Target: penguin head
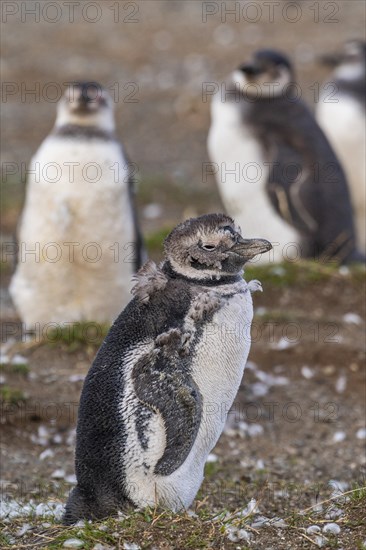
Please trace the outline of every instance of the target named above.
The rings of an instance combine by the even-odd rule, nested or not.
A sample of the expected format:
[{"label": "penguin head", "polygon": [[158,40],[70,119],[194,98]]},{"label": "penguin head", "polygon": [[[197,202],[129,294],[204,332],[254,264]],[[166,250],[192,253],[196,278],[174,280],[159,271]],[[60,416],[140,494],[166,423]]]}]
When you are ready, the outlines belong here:
[{"label": "penguin head", "polygon": [[280,96],[289,85],[294,82],[294,73],[291,63],[285,55],[279,52],[272,50],[259,50],[253,54],[252,58],[248,62],[241,65],[233,72],[233,80],[236,87],[248,96],[253,96],[257,98],[266,97],[273,97]]},{"label": "penguin head", "polygon": [[323,55],[319,58],[320,62],[335,69],[335,77],[344,80],[357,80],[361,78],[365,78],[366,66],[366,42],[362,40],[348,40],[343,47],[343,51],[336,53]]},{"label": "penguin head", "polygon": [[240,228],[235,225],[233,219],[224,214],[209,214],[187,220],[180,224],[169,234],[164,243],[165,256],[174,271],[191,279],[219,279],[223,276],[240,274],[245,263],[256,255],[269,251],[273,246],[265,239],[243,239]]},{"label": "penguin head", "polygon": [[104,88],[96,82],[74,82],[69,84],[63,96],[59,102],[57,111],[56,126],[62,126],[66,124],[71,124],[81,126],[91,126],[108,131],[113,131],[115,127],[112,98]]}]

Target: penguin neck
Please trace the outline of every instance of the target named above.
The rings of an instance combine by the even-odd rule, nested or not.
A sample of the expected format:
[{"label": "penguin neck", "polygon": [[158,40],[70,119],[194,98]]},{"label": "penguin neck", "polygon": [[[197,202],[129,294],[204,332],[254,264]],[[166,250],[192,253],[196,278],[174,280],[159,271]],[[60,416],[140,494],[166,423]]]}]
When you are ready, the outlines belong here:
[{"label": "penguin neck", "polygon": [[53,135],[59,137],[78,138],[83,137],[89,139],[97,139],[105,141],[117,141],[117,137],[114,131],[108,131],[103,129],[96,126],[82,126],[74,124],[65,124],[60,126],[56,125],[53,130]]},{"label": "penguin neck", "polygon": [[178,272],[172,266],[170,262],[167,259],[163,264],[161,268],[164,274],[166,274],[169,278],[174,279],[178,279],[186,281],[190,283],[205,286],[216,286],[232,284],[238,282],[242,281],[242,277],[243,273],[238,273],[231,275],[222,275],[217,277],[213,276],[201,278],[197,277],[197,278],[188,276]]}]

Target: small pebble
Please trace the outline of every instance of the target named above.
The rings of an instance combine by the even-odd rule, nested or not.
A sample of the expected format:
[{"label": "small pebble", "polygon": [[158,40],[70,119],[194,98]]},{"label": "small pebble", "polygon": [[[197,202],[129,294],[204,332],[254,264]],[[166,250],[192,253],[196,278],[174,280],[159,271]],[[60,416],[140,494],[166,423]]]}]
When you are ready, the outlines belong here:
[{"label": "small pebble", "polygon": [[66,482],[72,484],[76,484],[77,482],[76,475],[74,474],[70,474],[72,475],[69,475],[64,478]]},{"label": "small pebble", "polygon": [[336,507],[332,507],[332,508],[328,510],[325,516],[325,519],[333,519],[333,520],[343,515],[344,515],[344,511],[341,509]]},{"label": "small pebble", "polygon": [[129,543],[125,542],[123,546],[123,549],[126,550],[140,550],[140,546],[134,543]]},{"label": "small pebble", "polygon": [[18,354],[15,354],[11,361],[12,366],[13,365],[27,365],[28,363],[28,359]]},{"label": "small pebble", "polygon": [[345,432],[339,431],[338,431],[333,434],[333,441],[336,443],[341,442],[345,440],[346,436]]},{"label": "small pebble", "polygon": [[262,434],[264,431],[263,427],[259,424],[249,424],[247,430],[248,434],[252,437],[254,437]]},{"label": "small pebble", "polygon": [[307,366],[306,365],[301,368],[301,373],[304,378],[309,379],[313,378],[314,374],[314,371]]},{"label": "small pebble", "polygon": [[51,474],[51,478],[56,479],[64,479],[65,475],[65,471],[62,469],[57,469]]},{"label": "small pebble", "polygon": [[252,392],[255,397],[261,397],[265,396],[268,392],[269,391],[269,387],[268,385],[261,382],[257,382],[255,383],[250,385],[250,388]]},{"label": "small pebble", "polygon": [[15,534],[16,537],[22,537],[30,528],[31,530],[31,525],[26,523],[27,524],[23,524],[22,526]]},{"label": "small pebble", "polygon": [[319,547],[323,547],[328,541],[328,539],[327,538],[320,535],[318,537],[317,535],[314,539],[315,544]]},{"label": "small pebble", "polygon": [[70,375],[68,380],[71,382],[77,382],[84,381],[85,377],[85,374],[72,374],[74,375]]},{"label": "small pebble", "polygon": [[73,526],[76,527],[84,528],[86,524],[85,520],[80,520]]},{"label": "small pebble", "polygon": [[251,525],[251,527],[255,529],[263,527],[268,525],[270,521],[269,518],[268,518],[264,516],[257,516],[255,520]]},{"label": "small pebble", "polygon": [[296,342],[292,341],[289,340],[289,339],[282,337],[279,341],[271,346],[273,349],[278,350],[283,350],[287,349],[296,345]]},{"label": "small pebble", "polygon": [[325,375],[330,376],[334,374],[336,369],[335,369],[334,365],[328,365],[324,367],[323,371]]},{"label": "small pebble", "polygon": [[248,541],[252,538],[252,534],[247,531],[244,529],[239,529],[237,532],[237,536],[239,540],[244,540]]},{"label": "small pebble", "polygon": [[342,393],[345,391],[347,384],[347,379],[345,375],[340,375],[336,382],[335,387],[337,393]]},{"label": "small pebble", "polygon": [[238,542],[238,540],[239,540],[237,535],[237,531],[236,530],[234,531],[229,532],[228,536],[227,537],[230,541],[234,542]]},{"label": "small pebble", "polygon": [[44,460],[47,458],[50,458],[54,456],[54,452],[50,449],[46,449],[39,455],[39,459],[43,461]]},{"label": "small pebble", "polygon": [[270,522],[271,526],[278,528],[286,528],[287,526],[287,524],[283,519],[279,518],[273,518]]},{"label": "small pebble", "polygon": [[341,529],[338,524],[334,523],[327,523],[323,528],[323,532],[326,533],[330,533],[336,535],[338,535],[341,531]]},{"label": "small pebble", "polygon": [[71,539],[67,539],[63,544],[63,547],[68,548],[81,548],[84,546],[84,542],[82,540],[75,538],[69,538]]},{"label": "small pebble", "polygon": [[218,461],[218,456],[212,453],[210,453],[207,458],[206,462],[209,463],[214,463]]},{"label": "small pebble", "polygon": [[316,525],[311,525],[306,529],[306,533],[309,534],[313,534],[320,533],[321,531],[320,527]]},{"label": "small pebble", "polygon": [[158,218],[162,216],[163,210],[161,205],[156,203],[152,203],[148,205],[143,209],[143,215],[145,219],[153,220]]},{"label": "small pebble", "polygon": [[10,360],[9,356],[0,353],[0,365],[8,365]]},{"label": "small pebble", "polygon": [[343,321],[349,324],[354,324],[359,325],[363,323],[362,319],[358,314],[352,313],[351,312],[346,314],[343,317]]},{"label": "small pebble", "polygon": [[359,439],[366,439],[366,428],[360,428],[356,433],[356,437]]}]

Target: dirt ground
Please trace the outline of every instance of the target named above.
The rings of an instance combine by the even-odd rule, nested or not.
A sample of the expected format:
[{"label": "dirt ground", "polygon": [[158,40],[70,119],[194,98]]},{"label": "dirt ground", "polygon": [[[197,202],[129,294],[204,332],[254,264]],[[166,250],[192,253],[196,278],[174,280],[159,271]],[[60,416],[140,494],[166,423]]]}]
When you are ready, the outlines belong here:
[{"label": "dirt ground", "polygon": [[[309,283],[294,281],[286,287],[278,283],[278,274],[264,282],[265,293],[254,295],[256,314],[252,332],[253,342],[248,365],[239,394],[229,414],[225,431],[213,452],[197,502],[205,504],[213,515],[226,510],[232,513],[254,498],[257,502],[259,517],[288,519],[302,510],[329,498],[335,485],[344,491],[365,485],[366,462],[365,449],[365,400],[364,345],[365,311],[360,296],[363,290],[362,277],[336,272],[326,279]],[[2,448],[2,486],[6,497],[20,501],[46,502],[53,498],[62,503],[74,482],[73,471],[74,429],[81,384],[97,348],[87,343],[33,342],[14,342],[8,352],[9,360],[20,353],[27,370],[6,366],[2,372],[6,385],[21,392],[24,403],[3,403]],[[312,546],[298,529],[255,528],[249,547],[257,549],[307,548]],[[359,521],[349,523],[340,515],[341,534],[324,547],[355,549],[366,539],[365,526]],[[245,548],[225,538],[221,545],[206,546],[216,548]],[[315,522],[326,522],[328,508],[320,506]],[[178,545],[163,546],[158,537],[155,548],[185,548],[184,538]],[[14,324],[4,320],[3,331],[15,330]]]},{"label": "dirt ground", "polygon": [[[246,2],[155,1],[117,2],[105,1],[95,3],[102,16],[95,23],[93,7],[83,13],[77,5],[73,23],[66,2],[4,2],[2,41],[3,52],[2,78],[5,83],[2,108],[2,243],[9,241],[14,234],[24,195],[24,169],[30,158],[52,127],[55,114],[54,91],[64,90],[63,82],[82,78],[99,80],[115,94],[118,133],[139,170],[138,206],[143,229],[152,257],[160,257],[161,234],[183,217],[223,209],[213,178],[202,178],[202,163],[208,161],[205,143],[209,122],[209,102],[201,95],[204,82],[218,83],[252,51],[260,47],[276,47],[292,54],[304,98],[315,108],[318,88],[328,73],[315,62],[318,55],[336,48],[346,39],[364,36],[365,6],[364,1],[316,2],[309,1],[260,3],[258,12]],[[252,349],[242,385],[225,430],[208,463],[205,481],[193,506],[197,517],[184,517],[184,528],[173,530],[176,521],[138,518],[135,531],[126,522],[123,529],[111,528],[103,548],[156,548],[160,550],[193,548],[274,550],[323,547],[350,550],[366,548],[366,531],[363,522],[365,494],[358,500],[350,496],[320,504],[325,500],[366,485],[365,426],[365,296],[364,273],[335,269],[324,276],[304,265],[304,276],[290,277],[288,267],[277,266],[263,272],[264,294],[254,294],[255,314]],[[83,380],[98,347],[100,335],[84,337],[72,342],[31,339],[23,334],[7,292],[12,266],[2,264],[1,302],[2,306],[1,343],[2,364],[1,489],[5,502],[28,503],[64,502],[74,482],[73,456],[78,402]],[[5,519],[1,525],[0,546],[16,548],[61,548],[66,536],[50,519]],[[228,520],[213,519],[224,513],[233,514],[247,506],[255,498],[255,509],[244,527],[249,539],[240,538]],[[338,535],[322,532],[324,525],[334,522],[341,528]],[[24,5],[40,9],[39,19],[26,13]],[[237,20],[224,11],[233,7],[240,10]],[[51,4],[59,5],[60,20],[56,23],[49,21],[57,15]],[[95,539],[85,539],[84,548],[97,548]],[[267,524],[263,519],[280,518],[284,523]],[[191,533],[192,521],[202,534]],[[252,276],[261,279],[261,274],[252,269]],[[306,531],[315,524],[320,530]],[[151,217],[152,204],[158,214]],[[22,535],[24,524],[31,525]]]}]

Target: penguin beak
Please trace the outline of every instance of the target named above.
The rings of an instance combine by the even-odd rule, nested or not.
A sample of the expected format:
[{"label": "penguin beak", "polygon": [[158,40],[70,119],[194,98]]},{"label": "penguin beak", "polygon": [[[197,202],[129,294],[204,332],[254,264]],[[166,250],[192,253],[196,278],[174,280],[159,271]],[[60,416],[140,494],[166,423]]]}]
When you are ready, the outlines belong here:
[{"label": "penguin beak", "polygon": [[244,239],[240,236],[238,236],[237,243],[230,249],[247,260],[248,260],[259,254],[262,254],[272,249],[272,246],[270,242],[264,239]]},{"label": "penguin beak", "polygon": [[239,67],[239,70],[248,76],[251,77],[255,76],[263,72],[263,69],[254,63],[250,64],[244,64]]},{"label": "penguin beak", "polygon": [[333,68],[340,64],[342,60],[341,55],[337,54],[333,53],[335,54],[325,54],[318,57],[317,59],[320,64]]}]

